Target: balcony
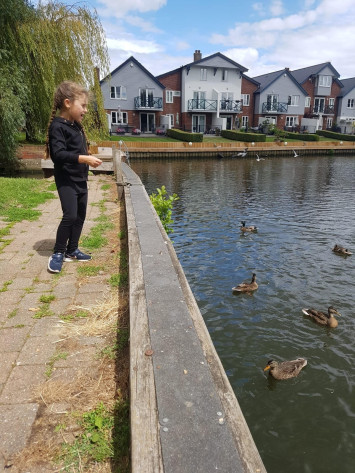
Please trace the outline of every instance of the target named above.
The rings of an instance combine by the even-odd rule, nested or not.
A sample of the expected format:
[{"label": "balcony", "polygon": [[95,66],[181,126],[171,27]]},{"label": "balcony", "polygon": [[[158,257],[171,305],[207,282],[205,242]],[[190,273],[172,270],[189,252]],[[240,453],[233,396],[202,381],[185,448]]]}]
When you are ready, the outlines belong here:
[{"label": "balcony", "polygon": [[197,99],[191,99],[189,100],[188,101],[188,110],[191,111],[208,111],[213,112],[217,111],[217,100]]},{"label": "balcony", "polygon": [[243,106],[242,107],[242,102],[239,100],[221,100],[220,103],[220,110],[221,112],[228,111],[235,113],[239,113],[242,112]]},{"label": "balcony", "polygon": [[331,106],[327,105],[319,105],[313,107],[313,114],[316,115],[322,114],[327,115],[333,115],[335,112],[335,108],[332,104]]},{"label": "balcony", "polygon": [[271,102],[267,102],[262,104],[262,113],[286,113],[288,109],[288,105],[287,103],[277,102],[269,103]]},{"label": "balcony", "polygon": [[150,96],[146,97],[141,97],[139,96],[134,98],[134,103],[135,109],[154,110],[162,110],[163,106],[163,102],[162,97],[154,97]]}]

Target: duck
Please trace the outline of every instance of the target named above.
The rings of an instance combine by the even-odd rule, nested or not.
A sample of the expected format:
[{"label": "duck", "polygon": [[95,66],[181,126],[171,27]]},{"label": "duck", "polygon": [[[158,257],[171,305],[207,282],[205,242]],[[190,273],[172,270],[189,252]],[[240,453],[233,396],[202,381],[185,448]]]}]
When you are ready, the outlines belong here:
[{"label": "duck", "polygon": [[321,325],[325,325],[329,327],[334,328],[338,326],[338,322],[334,316],[335,315],[341,316],[341,315],[333,306],[329,306],[328,309],[328,313],[313,309],[302,309],[302,312],[310,317],[316,322]]},{"label": "duck", "polygon": [[336,244],[335,245],[333,249],[333,253],[334,252],[341,255],[352,255],[352,252],[351,252],[347,249],[343,247]]},{"label": "duck", "polygon": [[254,291],[258,288],[258,284],[256,282],[256,275],[254,272],[252,276],[251,282],[243,282],[232,288],[232,291],[235,292],[250,292]]},{"label": "duck", "polygon": [[307,360],[303,358],[297,358],[296,360],[286,361],[279,362],[274,360],[269,360],[264,370],[265,371],[270,370],[269,373],[273,378],[280,380],[292,378],[298,376],[302,368],[307,365]]},{"label": "duck", "polygon": [[255,226],[246,226],[246,222],[245,221],[241,221],[241,226],[240,228],[242,232],[255,232],[257,231],[257,227]]}]

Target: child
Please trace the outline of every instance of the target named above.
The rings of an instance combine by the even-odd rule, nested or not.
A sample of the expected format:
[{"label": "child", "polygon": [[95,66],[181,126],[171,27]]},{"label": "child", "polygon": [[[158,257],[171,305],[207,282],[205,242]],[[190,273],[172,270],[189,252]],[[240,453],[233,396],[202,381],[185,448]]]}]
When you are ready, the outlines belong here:
[{"label": "child", "polygon": [[78,84],[68,81],[64,81],[58,87],[54,95],[53,107],[47,133],[46,150],[46,159],[50,156],[54,164],[54,176],[63,212],[63,216],[58,228],[53,255],[49,258],[48,267],[49,272],[60,273],[64,261],[87,261],[91,259],[90,255],[85,254],[79,250],[78,244],[86,215],[88,193],[87,184],[89,165],[95,168],[102,164],[101,160],[88,154],[88,143],[81,123],[87,111],[88,99],[88,91]]}]

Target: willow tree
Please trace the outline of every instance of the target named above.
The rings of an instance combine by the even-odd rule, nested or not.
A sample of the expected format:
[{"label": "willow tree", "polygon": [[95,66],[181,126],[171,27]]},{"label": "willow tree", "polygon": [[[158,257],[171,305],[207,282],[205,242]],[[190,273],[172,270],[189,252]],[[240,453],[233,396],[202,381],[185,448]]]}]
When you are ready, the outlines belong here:
[{"label": "willow tree", "polygon": [[[21,111],[24,117],[27,139],[33,141],[42,137],[46,129],[53,99],[53,93],[57,85],[64,80],[73,80],[81,83],[94,92],[95,104],[91,106],[86,121],[88,136],[97,138],[106,134],[107,122],[103,107],[103,102],[96,72],[97,67],[106,75],[110,68],[105,35],[96,11],[81,3],[66,5],[58,1],[51,1],[34,8],[28,0],[6,0],[6,5],[1,7],[5,13],[7,28],[0,31],[0,55],[6,56],[8,62],[16,71],[15,79],[17,89],[21,89],[19,94],[13,93],[21,100]],[[0,76],[4,67],[0,63]],[[12,137],[18,130],[12,129]],[[19,113],[16,126],[21,118]],[[0,154],[0,160],[4,156]]]}]

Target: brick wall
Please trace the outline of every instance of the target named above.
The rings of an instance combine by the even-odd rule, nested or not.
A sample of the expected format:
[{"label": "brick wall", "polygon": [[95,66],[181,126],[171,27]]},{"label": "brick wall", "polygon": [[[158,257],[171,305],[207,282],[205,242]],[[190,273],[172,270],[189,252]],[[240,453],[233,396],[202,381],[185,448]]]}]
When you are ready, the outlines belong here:
[{"label": "brick wall", "polygon": [[[166,87],[164,91],[163,108],[163,112],[160,113],[160,115],[173,114],[174,116],[174,128],[182,128],[181,105],[181,97],[173,96],[173,103],[166,103],[166,90],[179,91],[181,92],[181,75],[180,70],[170,74],[165,75],[162,77],[158,77],[158,80]],[[177,117],[178,119],[178,124],[177,121]]]},{"label": "brick wall", "polygon": [[45,150],[45,146],[43,145],[21,145],[18,150],[18,153],[19,159],[42,159],[44,158]]},{"label": "brick wall", "polygon": [[257,90],[258,86],[246,77],[242,75],[241,92],[243,94],[250,94],[250,106],[243,106],[242,112],[239,116],[241,121],[241,116],[248,116],[249,126],[258,126],[258,120],[256,116],[254,116],[254,92]]}]

